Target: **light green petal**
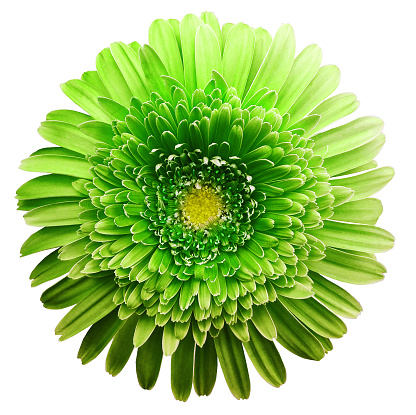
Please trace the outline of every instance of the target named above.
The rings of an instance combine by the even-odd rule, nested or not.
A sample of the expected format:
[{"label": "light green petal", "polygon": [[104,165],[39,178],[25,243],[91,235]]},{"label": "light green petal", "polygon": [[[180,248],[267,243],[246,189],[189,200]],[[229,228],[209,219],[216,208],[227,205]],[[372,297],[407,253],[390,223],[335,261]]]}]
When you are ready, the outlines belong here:
[{"label": "light green petal", "polygon": [[331,220],[326,220],[322,229],[309,230],[309,233],[322,241],[325,245],[337,248],[361,251],[371,253],[384,252],[392,248],[394,244],[394,237],[388,232],[376,226],[339,222]]},{"label": "light green petal", "polygon": [[82,113],[77,111],[69,110],[56,110],[48,113],[45,120],[50,120],[66,122],[74,125],[78,125],[84,122],[90,121],[94,119],[90,115]]},{"label": "light green petal", "polygon": [[111,123],[112,119],[98,104],[97,97],[104,95],[91,85],[88,83],[78,79],[74,79],[61,84],[61,88],[64,93],[76,104],[90,114],[94,119],[102,121]]},{"label": "light green petal", "polygon": [[104,142],[110,145],[114,145],[113,141],[114,133],[111,125],[107,123],[100,121],[93,120],[87,121],[82,123],[78,126],[81,131],[88,136],[100,141]]},{"label": "light green petal", "polygon": [[197,27],[195,38],[195,65],[197,88],[204,89],[206,85],[212,78],[212,71],[214,70],[221,74],[222,70],[221,52],[218,40],[213,29],[208,25],[204,24]]},{"label": "light green petal", "polygon": [[81,193],[74,189],[72,184],[76,179],[75,177],[53,174],[40,176],[30,180],[18,188],[16,197],[20,200],[24,200],[41,198],[60,197],[65,196],[82,197]]},{"label": "light green petal", "polygon": [[222,51],[224,46],[222,40],[222,35],[221,28],[217,19],[214,13],[206,11],[201,13],[201,19],[212,28],[218,40],[221,51]]},{"label": "light green petal", "polygon": [[85,160],[85,156],[77,152],[61,147],[46,147],[37,150],[31,154],[29,156],[48,155],[67,156],[74,157]]},{"label": "light green petal", "polygon": [[289,73],[292,66],[295,50],[295,39],[292,27],[287,24],[280,26],[266,55],[244,99],[243,105],[260,89],[263,87],[267,87],[272,90],[279,92]]},{"label": "light green petal", "polygon": [[197,88],[197,83],[195,67],[195,37],[198,26],[205,23],[200,18],[192,14],[188,14],[181,20],[180,25],[181,47],[183,60],[185,83],[186,88],[191,92]]},{"label": "light green petal", "polygon": [[373,195],[387,185],[394,175],[394,170],[390,167],[383,167],[371,171],[343,178],[335,178],[330,180],[330,184],[333,186],[344,186],[353,190],[354,194],[351,200],[359,200]]},{"label": "light green petal", "polygon": [[148,316],[144,313],[139,316],[133,339],[133,343],[135,347],[140,347],[145,344],[148,339],[156,328],[155,319],[156,318]]},{"label": "light green petal", "polygon": [[238,96],[242,97],[243,95],[252,62],[255,42],[255,35],[253,31],[249,26],[242,23],[238,23],[232,27],[228,35],[223,54],[223,73],[228,85],[236,88]]},{"label": "light green petal", "polygon": [[238,320],[236,323],[229,326],[231,330],[236,337],[243,342],[249,341],[249,339],[250,339],[248,330],[247,323]]},{"label": "light green petal", "polygon": [[110,94],[109,93],[103,83],[97,71],[87,71],[82,74],[81,79],[83,81],[89,84],[95,88],[98,92],[98,96],[101,96],[111,98]]},{"label": "light green petal", "polygon": [[251,320],[258,330],[266,339],[273,340],[273,338],[276,338],[276,328],[273,322],[267,309],[265,305],[253,306],[253,315]]},{"label": "light green petal", "polygon": [[325,155],[325,157],[330,157],[351,150],[369,142],[380,134],[383,128],[384,124],[382,120],[376,117],[362,117],[343,125],[318,134],[312,137],[315,142],[314,154],[319,155]]},{"label": "light green petal", "polygon": [[42,198],[38,199],[22,200],[18,202],[18,210],[29,211],[41,207],[54,204],[67,202],[78,203],[81,201],[81,197],[66,196],[68,197],[62,197]]},{"label": "light green petal", "polygon": [[96,62],[97,71],[105,87],[110,94],[112,99],[127,107],[130,105],[130,100],[133,95],[126,82],[121,71],[116,62],[109,48],[105,48],[97,55]]},{"label": "light green petal", "polygon": [[378,166],[378,164],[375,160],[371,160],[371,161],[355,168],[351,169],[339,174],[334,176],[334,177],[348,175],[365,171],[369,170],[374,169]]},{"label": "light green petal", "polygon": [[363,257],[338,250],[333,248],[327,247],[325,250],[325,258],[319,261],[305,261],[305,263],[309,269],[318,273],[337,280],[353,284],[363,285],[378,282],[384,279],[385,267],[374,259]]},{"label": "light green petal", "polygon": [[169,95],[166,90],[164,81],[162,77],[164,75],[169,75],[167,70],[160,58],[154,50],[154,49],[147,45],[139,50],[139,55],[141,64],[145,75],[147,80],[148,86],[149,91],[156,92],[160,94],[163,98],[167,99]]},{"label": "light green petal", "polygon": [[360,166],[369,162],[379,153],[385,142],[385,138],[384,134],[381,134],[371,141],[361,146],[354,149],[331,157],[325,158],[323,165],[331,176],[337,175],[341,173]]},{"label": "light green petal", "polygon": [[78,202],[61,202],[39,207],[31,210],[24,215],[24,218],[27,224],[33,226],[59,226],[81,224],[82,222],[79,218],[79,214],[83,211]]},{"label": "light green petal", "polygon": [[269,49],[272,42],[272,38],[268,31],[262,28],[254,28],[255,40],[255,44],[250,69],[245,86],[244,92],[244,96],[245,96],[253,81],[256,76],[259,69]]},{"label": "light green petal", "polygon": [[334,213],[331,219],[338,221],[375,225],[377,221],[383,210],[382,205],[379,199],[373,198],[367,198],[359,200],[348,202],[334,208]]},{"label": "light green petal", "polygon": [[138,54],[129,46],[121,42],[115,42],[110,45],[111,53],[127,84],[132,94],[140,100],[145,101],[149,99],[149,93],[145,76],[140,61]]},{"label": "light green petal", "polygon": [[176,79],[183,84],[185,82],[184,77],[184,71],[181,56],[175,34],[170,24],[166,21],[162,19],[156,19],[151,25],[149,29],[149,45],[154,49],[161,59],[168,71],[170,76]]},{"label": "light green petal", "polygon": [[335,313],[342,317],[351,318],[356,318],[362,312],[362,308],[359,302],[345,290],[322,276],[310,270],[309,275],[314,280],[314,285],[315,297],[327,307]]},{"label": "light green petal", "polygon": [[314,295],[314,292],[308,289],[308,288],[301,284],[296,281],[295,280],[295,284],[291,287],[287,287],[281,288],[277,286],[274,286],[274,289],[278,295],[290,298],[297,299],[305,299],[310,297]]},{"label": "light green petal", "polygon": [[293,104],[288,111],[290,115],[290,119],[288,123],[285,127],[287,129],[289,128],[305,116],[318,104],[332,93],[338,86],[340,79],[340,70],[334,65],[327,65],[320,68],[313,79]]},{"label": "light green petal", "polygon": [[175,337],[175,326],[172,322],[168,322],[164,327],[163,332],[162,344],[162,348],[164,355],[169,356],[171,356],[175,351],[178,347],[180,340]]},{"label": "light green petal", "polygon": [[279,98],[276,107],[281,114],[285,114],[287,111],[301,94],[312,80],[319,68],[322,58],[322,50],[316,45],[310,45],[303,50],[294,60],[291,70],[285,82],[279,92]]},{"label": "light green petal", "polygon": [[20,167],[21,170],[36,172],[53,173],[66,175],[89,179],[91,176],[89,170],[91,166],[86,160],[75,157],[50,155],[38,155],[22,160]]},{"label": "light green petal", "polygon": [[58,254],[59,250],[55,250],[45,257],[33,270],[30,275],[30,279],[32,280],[32,286],[35,287],[43,283],[57,278],[67,273],[78,260],[63,261],[58,258]]},{"label": "light green petal", "polygon": [[24,256],[45,250],[59,247],[72,242],[79,238],[78,229],[79,231],[79,225],[70,225],[72,226],[52,227],[46,227],[39,230],[30,236],[24,243],[21,248],[21,255]]},{"label": "light green petal", "polygon": [[222,47],[222,52],[223,52],[229,32],[234,25],[235,24],[229,23],[225,23],[222,27],[221,31],[221,35],[222,43],[221,41]]},{"label": "light green petal", "polygon": [[129,110],[124,106],[113,100],[109,98],[101,97],[99,97],[98,100],[99,105],[108,113],[109,113],[113,120],[116,121],[124,121],[125,117],[129,114]]},{"label": "light green petal", "polygon": [[315,128],[308,132],[304,137],[309,137],[321,130],[330,124],[354,112],[359,106],[356,95],[351,93],[342,93],[327,99],[310,112],[313,114],[320,115],[320,119]]},{"label": "light green petal", "polygon": [[314,115],[309,115],[303,118],[299,121],[290,127],[291,131],[300,129],[305,131],[302,134],[302,136],[307,136],[309,132],[313,130],[316,127],[320,120],[320,115],[318,115],[312,114]]},{"label": "light green petal", "polygon": [[167,19],[173,30],[177,41],[178,48],[180,52],[181,58],[182,58],[181,42],[180,33],[180,22],[176,19]]}]

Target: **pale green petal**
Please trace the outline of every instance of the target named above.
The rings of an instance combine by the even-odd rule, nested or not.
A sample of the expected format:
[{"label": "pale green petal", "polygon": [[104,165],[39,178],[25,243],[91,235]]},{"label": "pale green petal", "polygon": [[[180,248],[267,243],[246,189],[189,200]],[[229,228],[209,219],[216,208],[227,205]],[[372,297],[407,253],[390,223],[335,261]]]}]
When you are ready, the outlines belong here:
[{"label": "pale green petal", "polygon": [[38,129],[38,133],[46,140],[54,144],[74,151],[83,154],[93,154],[95,146],[100,142],[86,135],[75,125],[66,122],[49,120],[42,122],[40,127]]},{"label": "pale green petal", "polygon": [[40,176],[30,180],[21,186],[19,188],[16,192],[16,197],[20,200],[66,196],[82,197],[82,194],[75,189],[72,184],[77,179],[74,177],[55,174],[47,174],[49,175]]},{"label": "pale green petal", "polygon": [[330,220],[326,220],[322,229],[310,229],[309,233],[322,241],[325,245],[337,248],[361,251],[371,253],[384,252],[392,248],[394,244],[394,237],[388,232],[378,227],[371,225],[367,225],[347,223]]},{"label": "pale green petal", "polygon": [[33,226],[59,226],[80,224],[83,222],[79,219],[79,215],[84,209],[80,207],[78,202],[60,202],[62,203],[57,203],[39,207],[31,210],[24,215],[24,218],[27,224]]},{"label": "pale green petal", "polygon": [[337,285],[318,274],[310,270],[309,275],[313,280],[314,282],[315,297],[331,310],[342,317],[351,318],[355,318],[362,312],[362,308],[359,302],[346,291]]},{"label": "pale green petal", "polygon": [[381,214],[383,209],[380,200],[373,198],[366,198],[360,200],[348,202],[334,208],[334,213],[331,219],[333,220],[346,222],[359,223],[371,225],[375,225],[378,219]]},{"label": "pale green petal", "polygon": [[139,58],[138,53],[134,51],[131,47],[121,42],[115,42],[110,45],[111,53],[125,80],[134,97],[136,97],[143,101],[147,100],[149,96],[149,92],[146,79]]},{"label": "pale green petal", "polygon": [[195,67],[197,84],[197,88],[204,89],[206,85],[211,79],[213,69],[219,73],[222,73],[222,69],[221,52],[218,40],[213,29],[208,25],[204,24],[197,27],[195,38]]},{"label": "pale green petal", "polygon": [[327,65],[320,68],[313,79],[297,99],[287,112],[290,114],[290,119],[287,125],[282,125],[285,129],[289,128],[305,116],[318,104],[324,99],[328,97],[338,86],[340,78],[340,70],[334,65]]},{"label": "pale green petal", "polygon": [[281,114],[285,114],[287,111],[301,94],[312,80],[319,68],[322,58],[322,50],[316,45],[310,45],[303,50],[296,58],[293,63],[291,70],[285,82],[279,92],[279,98],[276,107],[280,112]]},{"label": "pale green petal", "polygon": [[92,177],[89,171],[91,165],[86,160],[75,157],[50,155],[38,155],[22,160],[20,167],[21,170],[36,172],[53,173],[72,176],[79,178],[83,178],[87,179]]},{"label": "pale green petal", "polygon": [[94,119],[111,123],[112,120],[110,116],[99,106],[97,98],[104,95],[103,94],[87,82],[78,79],[74,79],[61,84],[61,88],[64,93],[76,104],[92,116]]},{"label": "pale green petal", "polygon": [[224,77],[228,85],[235,87],[239,96],[242,97],[243,95],[252,62],[255,42],[255,35],[253,31],[249,26],[242,23],[238,23],[232,27],[229,33],[225,44],[223,56],[223,69]]},{"label": "pale green petal", "polygon": [[105,87],[110,94],[111,98],[123,105],[128,106],[133,95],[126,82],[109,48],[105,48],[97,55],[96,64],[98,73]]},{"label": "pale green petal", "polygon": [[382,120],[376,117],[362,117],[343,125],[318,134],[312,137],[315,142],[314,153],[318,155],[324,155],[325,157],[329,157],[351,150],[369,142],[380,134],[383,128],[384,124]]},{"label": "pale green petal", "polygon": [[374,259],[362,257],[357,255],[350,254],[333,248],[327,247],[325,251],[325,258],[319,261],[305,261],[305,263],[308,267],[311,270],[337,280],[353,284],[371,284],[383,280],[384,278],[385,267]]},{"label": "pale green petal", "polygon": [[394,170],[390,167],[383,167],[371,171],[342,178],[335,178],[330,181],[331,185],[336,186],[344,186],[353,190],[354,194],[351,200],[359,200],[373,195],[387,185],[394,175]]},{"label": "pale green petal", "polygon": [[21,255],[24,256],[34,253],[53,248],[57,248],[72,242],[79,238],[78,230],[80,226],[76,225],[70,225],[72,226],[52,227],[46,227],[41,229],[30,236],[24,243],[21,248]]},{"label": "pale green petal", "polygon": [[156,19],[151,25],[149,29],[149,45],[154,49],[161,59],[169,73],[170,76],[176,79],[183,84],[185,82],[184,77],[184,71],[181,56],[175,34],[170,24],[166,21],[162,19]]},{"label": "pale green petal", "polygon": [[385,138],[384,134],[381,134],[371,141],[363,145],[352,150],[341,153],[331,157],[325,158],[323,165],[331,176],[337,175],[365,164],[371,161],[379,153],[385,142]]},{"label": "pale green petal", "polygon": [[181,20],[180,25],[181,44],[185,79],[185,87],[191,92],[197,88],[197,83],[195,65],[195,37],[198,26],[205,23],[200,18],[192,14],[188,14]]},{"label": "pale green petal", "polygon": [[311,111],[311,114],[320,115],[320,119],[315,128],[308,132],[304,137],[309,137],[326,127],[328,125],[354,112],[359,106],[356,95],[351,93],[342,93],[329,98],[324,101]]},{"label": "pale green petal", "polygon": [[[292,66],[295,50],[295,40],[293,30],[291,26],[287,24],[281,26],[277,32],[269,49],[257,73],[244,98],[243,104],[249,100],[257,91],[263,87],[267,87],[272,90],[279,92],[289,73]],[[277,72],[275,68],[279,68]]]},{"label": "pale green petal", "polygon": [[88,122],[94,119],[89,115],[77,111],[71,110],[55,110],[48,113],[45,120],[50,120],[66,122],[71,124],[78,125],[84,122]]}]

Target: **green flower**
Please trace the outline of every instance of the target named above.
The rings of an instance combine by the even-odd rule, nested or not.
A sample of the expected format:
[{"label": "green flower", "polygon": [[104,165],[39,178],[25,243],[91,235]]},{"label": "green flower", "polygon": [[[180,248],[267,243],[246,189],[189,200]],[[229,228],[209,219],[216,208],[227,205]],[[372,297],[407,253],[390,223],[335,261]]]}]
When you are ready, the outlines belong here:
[{"label": "green flower", "polygon": [[46,173],[18,188],[19,209],[28,211],[24,218],[29,225],[43,227],[22,244],[21,255],[54,249],[30,274],[34,286],[61,277],[40,297],[46,308],[57,309],[73,306],[55,329],[62,341],[88,328],[78,353],[83,365],[93,360],[112,341],[105,368],[113,377],[123,369],[135,347],[138,382],[144,389],[152,389],[157,379],[163,355],[171,355],[172,390],[176,399],[187,400],[193,384],[197,395],[209,395],[215,383],[218,359],[231,392],[237,398],[249,397],[250,383],[243,348],[262,377],[276,388],[286,381],[286,372],[273,340],[302,358],[319,360],[332,349],[331,338],[341,338],[347,329],[340,317],[356,318],[362,309],[356,299],[330,280],[366,285],[382,280],[385,269],[373,255],[393,247],[393,235],[374,226],[382,210],[380,200],[369,197],[385,186],[394,175],[391,167],[378,168],[374,159],[384,143],[383,122],[376,117],[363,117],[329,130],[325,127],[358,109],[356,95],[347,92],[327,98],[339,84],[339,69],[332,65],[321,66],[321,48],[310,45],[295,58],[295,42],[291,25],[282,25],[273,40],[267,31],[240,23],[220,26],[212,13],[203,13],[201,18],[189,14],[182,20],[155,20],[149,30],[149,45],[114,43],[97,55],[96,69],[62,85],[63,92],[86,112],[62,110],[50,112],[38,131],[42,137],[56,146],[40,149],[22,162],[22,170]]}]

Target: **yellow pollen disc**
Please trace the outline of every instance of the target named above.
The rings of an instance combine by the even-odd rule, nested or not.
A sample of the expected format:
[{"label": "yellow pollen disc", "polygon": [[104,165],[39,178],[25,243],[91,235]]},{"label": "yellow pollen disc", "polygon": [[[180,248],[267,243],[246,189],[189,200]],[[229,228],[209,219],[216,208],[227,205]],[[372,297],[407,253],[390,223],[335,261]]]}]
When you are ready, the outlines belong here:
[{"label": "yellow pollen disc", "polygon": [[200,188],[194,188],[185,195],[182,204],[182,218],[184,222],[198,229],[207,227],[217,221],[220,217],[224,208],[224,205],[217,193],[216,193],[212,187],[204,186]]}]

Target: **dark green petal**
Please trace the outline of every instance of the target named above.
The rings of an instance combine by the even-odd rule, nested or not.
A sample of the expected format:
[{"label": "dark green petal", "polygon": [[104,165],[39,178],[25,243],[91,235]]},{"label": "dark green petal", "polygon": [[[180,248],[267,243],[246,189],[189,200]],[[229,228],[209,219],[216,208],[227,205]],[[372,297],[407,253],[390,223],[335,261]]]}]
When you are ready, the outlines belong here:
[{"label": "dark green petal", "polygon": [[226,324],[223,329],[220,331],[218,336],[214,338],[215,348],[225,379],[230,390],[237,399],[248,399],[250,392],[250,383],[248,371],[241,342],[234,336]]},{"label": "dark green petal", "polygon": [[323,348],[319,341],[289,312],[279,300],[276,301],[267,305],[268,312],[269,312],[277,331],[277,341],[284,347],[293,353],[304,358],[314,360],[320,360],[324,357],[325,353]]},{"label": "dark green petal", "polygon": [[113,376],[117,376],[128,362],[134,347],[133,344],[133,334],[136,326],[138,315],[132,315],[124,324],[122,328],[118,331],[113,340],[106,358],[106,371]]},{"label": "dark green petal", "polygon": [[157,327],[145,343],[137,349],[136,370],[138,381],[141,387],[148,390],[152,389],[156,383],[159,373],[163,356],[162,347],[162,338],[163,330],[161,327]]},{"label": "dark green petal", "polygon": [[206,340],[202,347],[196,346],[195,351],[194,374],[193,379],[194,389],[198,396],[206,396],[210,395],[215,384],[217,373],[217,356],[213,339],[209,334]]},{"label": "dark green petal", "polygon": [[291,299],[284,297],[279,297],[279,301],[300,320],[307,326],[322,336],[333,338],[340,338],[345,334],[347,330],[345,325],[341,319],[340,319],[325,307],[313,298],[310,298],[301,300]]},{"label": "dark green petal", "polygon": [[79,303],[68,312],[56,327],[55,332],[56,334],[61,335],[60,340],[68,339],[96,322],[116,308],[116,306],[112,300],[114,294],[115,288],[114,282],[111,279],[106,281],[102,284],[86,297],[82,299]]},{"label": "dark green petal", "polygon": [[171,385],[173,394],[176,400],[187,401],[189,397],[192,388],[194,355],[195,343],[191,332],[188,332],[187,336],[180,342],[176,350],[172,355],[171,366]]},{"label": "dark green petal", "polygon": [[84,338],[81,344],[77,357],[81,360],[82,364],[87,364],[96,358],[104,349],[114,336],[120,329],[123,326],[124,322],[118,318],[117,310],[113,310],[112,312],[91,326]]},{"label": "dark green petal", "polygon": [[250,341],[243,343],[249,357],[259,374],[271,385],[277,387],[281,386],[286,380],[286,371],[280,356],[273,342],[265,338],[260,334],[252,323],[248,322],[250,337]]}]

